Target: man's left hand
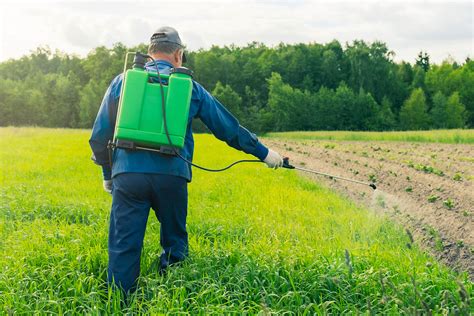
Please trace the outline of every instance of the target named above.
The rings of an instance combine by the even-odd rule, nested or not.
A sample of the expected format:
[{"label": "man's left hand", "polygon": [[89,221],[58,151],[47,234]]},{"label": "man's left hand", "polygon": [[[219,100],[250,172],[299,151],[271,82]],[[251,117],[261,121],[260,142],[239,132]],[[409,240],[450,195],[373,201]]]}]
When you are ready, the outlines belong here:
[{"label": "man's left hand", "polygon": [[112,192],[113,181],[111,180],[103,180],[103,187],[104,189],[107,193],[111,194]]}]

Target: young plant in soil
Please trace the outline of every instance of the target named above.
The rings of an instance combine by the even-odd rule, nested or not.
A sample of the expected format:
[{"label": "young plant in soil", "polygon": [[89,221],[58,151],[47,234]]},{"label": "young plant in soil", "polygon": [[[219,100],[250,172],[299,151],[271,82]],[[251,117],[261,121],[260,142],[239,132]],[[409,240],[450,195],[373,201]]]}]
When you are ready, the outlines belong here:
[{"label": "young plant in soil", "polygon": [[454,201],[450,198],[447,198],[449,199],[443,201],[444,206],[449,209],[451,210],[452,209],[455,207]]},{"label": "young plant in soil", "polygon": [[412,167],[416,170],[425,172],[426,173],[431,173],[435,174],[439,176],[444,176],[444,172],[431,166],[421,164],[417,164]]},{"label": "young plant in soil", "polygon": [[442,239],[438,231],[434,228],[430,226],[428,226],[428,234],[434,239],[435,247],[436,250],[440,251],[444,250],[444,247]]}]

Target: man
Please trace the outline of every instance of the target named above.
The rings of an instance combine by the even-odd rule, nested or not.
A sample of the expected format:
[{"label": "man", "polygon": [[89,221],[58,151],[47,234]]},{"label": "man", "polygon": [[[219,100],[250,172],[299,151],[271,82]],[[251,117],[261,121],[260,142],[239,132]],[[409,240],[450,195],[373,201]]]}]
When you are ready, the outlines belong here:
[{"label": "man", "polygon": [[[169,265],[183,261],[188,254],[188,235],[186,229],[187,203],[187,183],[191,181],[191,166],[178,157],[167,157],[150,151],[115,149],[112,169],[110,165],[107,144],[113,137],[118,103],[123,77],[122,73],[112,81],[106,92],[93,127],[90,143],[93,153],[92,159],[102,167],[104,179],[103,184],[105,190],[112,194],[108,247],[109,254],[108,277],[109,284],[114,284],[126,292],[133,290],[140,272],[140,258],[149,210],[153,209],[161,225],[160,240],[163,251],[160,257],[160,271],[164,271]],[[254,135],[240,125],[236,118],[217,100],[197,82],[193,82],[192,97],[190,107],[185,145],[180,154],[188,160],[192,160],[194,145],[191,124],[193,118],[200,118],[218,139],[225,141],[229,146],[253,155],[266,163],[269,167],[277,168],[282,166],[282,157],[274,151],[265,147]],[[151,37],[148,54],[156,60],[160,73],[168,74],[172,67],[181,67],[185,57],[182,42],[176,30],[170,27],[161,27]],[[154,62],[148,62],[145,66],[147,71],[156,71]]]}]

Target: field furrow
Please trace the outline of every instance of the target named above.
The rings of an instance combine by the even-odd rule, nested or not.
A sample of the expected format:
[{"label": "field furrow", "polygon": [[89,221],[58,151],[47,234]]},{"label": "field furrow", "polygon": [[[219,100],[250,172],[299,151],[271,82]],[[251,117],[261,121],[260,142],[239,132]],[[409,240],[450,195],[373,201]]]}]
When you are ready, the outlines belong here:
[{"label": "field furrow", "polygon": [[276,140],[272,138],[267,140],[267,144],[277,148],[286,156],[290,157],[295,165],[327,173],[348,177],[367,182],[376,181],[378,190],[372,193],[370,188],[344,181],[315,176],[310,176],[373,209],[386,211],[414,233],[422,244],[426,245],[436,256],[449,265],[463,271],[469,271],[472,278],[474,271],[474,162],[474,146],[462,144],[445,144],[365,141],[295,140]]}]

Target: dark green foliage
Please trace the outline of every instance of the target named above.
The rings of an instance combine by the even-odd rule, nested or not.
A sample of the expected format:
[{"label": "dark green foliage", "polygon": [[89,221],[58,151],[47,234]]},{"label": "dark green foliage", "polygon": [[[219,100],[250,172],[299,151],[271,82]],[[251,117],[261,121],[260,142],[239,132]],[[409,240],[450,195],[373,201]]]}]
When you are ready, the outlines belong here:
[{"label": "dark green foliage", "polygon": [[[438,91],[442,92],[445,96],[451,96],[454,92],[459,92],[459,102],[465,107],[466,113],[460,116],[466,119],[468,126],[474,126],[474,61],[468,61],[462,67],[458,67],[454,61],[446,61],[439,65],[433,65],[427,73],[426,76],[426,88],[429,93],[433,95]],[[459,125],[459,119],[456,125],[462,126],[465,124]]]},{"label": "dark green foliage", "polygon": [[[244,47],[230,46],[220,47],[214,46],[207,50],[188,52],[188,67],[194,70],[196,80],[215,95],[239,120],[242,125],[256,132],[298,130],[379,130],[474,127],[474,62],[468,59],[461,65],[449,59],[440,65],[430,64],[429,56],[421,51],[414,66],[407,62],[395,63],[392,58],[395,54],[382,42],[367,43],[359,39],[343,46],[336,40],[326,44],[313,43],[288,45],[283,43],[273,47],[268,47],[261,43],[253,42]],[[147,51],[145,44],[129,48],[119,43],[110,48],[98,47],[83,58],[59,52],[53,52],[48,48],[39,48],[27,56],[0,63],[0,126],[15,125],[33,125],[57,127],[91,127],[106,89],[111,80],[122,72],[124,56],[127,51]],[[203,124],[194,124],[196,131],[205,131]],[[443,100],[438,93],[450,98]]]},{"label": "dark green foliage", "polygon": [[460,101],[460,97],[458,92],[456,91],[449,97],[447,101],[446,114],[446,128],[463,128],[466,122],[465,115],[465,107]]},{"label": "dark green foliage", "polygon": [[302,91],[283,82],[281,76],[274,72],[269,80],[269,92],[268,107],[266,111],[268,119],[266,123],[270,126],[269,130],[281,131],[290,130],[336,130],[340,129],[351,130],[365,130],[374,124],[376,117],[375,117],[378,106],[370,94],[365,93],[362,89],[357,95],[344,82],[335,90],[328,89],[324,87],[320,89],[317,93],[312,93],[307,90]]},{"label": "dark green foliage", "polygon": [[416,88],[411,94],[409,98],[405,102],[400,112],[400,124],[402,129],[411,130],[418,130],[427,129],[429,126],[429,117],[427,112],[427,108],[425,94],[421,88]]},{"label": "dark green foliage", "polygon": [[225,105],[228,110],[232,113],[238,118],[242,117],[241,109],[242,103],[242,98],[228,85],[224,85],[219,81],[218,81],[212,93],[214,97],[218,99],[221,103]]},{"label": "dark green foliage", "polygon": [[446,128],[447,103],[447,99],[445,95],[440,91],[439,91],[434,95],[433,100],[433,106],[431,110],[431,119],[432,117],[434,127],[439,128]]},{"label": "dark green foliage", "polygon": [[438,91],[433,98],[433,107],[431,113],[433,124],[436,128],[464,128],[466,121],[466,111],[465,106],[461,103],[459,94],[456,90],[448,99],[442,92]]},{"label": "dark green foliage", "polygon": [[268,111],[271,124],[273,130],[280,131],[290,130],[298,125],[302,129],[311,129],[311,117],[312,119],[310,104],[311,97],[310,93],[306,91],[304,92],[298,89],[294,88],[287,84],[283,83],[281,76],[277,73],[272,73],[272,77],[268,80],[269,86]]},{"label": "dark green foliage", "polygon": [[380,106],[375,116],[374,121],[373,129],[381,131],[391,130],[395,129],[397,124],[395,115],[392,111],[392,107],[391,103],[388,98],[384,97]]},{"label": "dark green foliage", "polygon": [[429,70],[430,66],[429,56],[427,53],[427,52],[420,51],[419,55],[418,53],[418,57],[416,60],[416,65],[421,67],[425,72]]}]

